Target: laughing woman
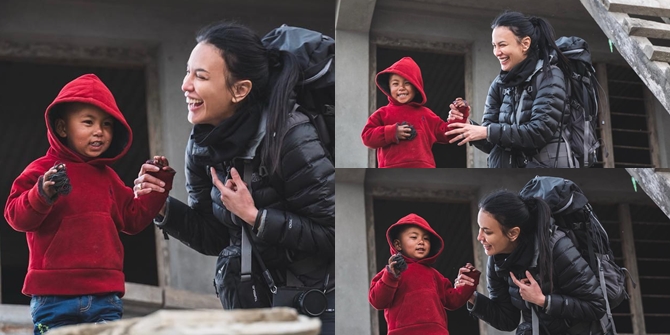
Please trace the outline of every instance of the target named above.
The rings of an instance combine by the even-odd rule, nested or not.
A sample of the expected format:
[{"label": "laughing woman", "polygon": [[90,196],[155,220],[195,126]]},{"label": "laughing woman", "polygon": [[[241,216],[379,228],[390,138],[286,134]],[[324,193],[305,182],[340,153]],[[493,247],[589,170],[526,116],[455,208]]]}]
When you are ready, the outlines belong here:
[{"label": "laughing woman", "polygon": [[[566,144],[559,136],[559,127],[565,124],[562,119],[566,96],[566,90],[564,73],[568,73],[568,61],[558,48],[554,41],[554,32],[549,22],[542,18],[525,16],[517,12],[505,12],[496,18],[492,25],[492,37],[493,53],[500,62],[501,72],[493,81],[488,92],[482,124],[477,126],[476,122],[452,124],[448,135],[456,135],[449,143],[457,142],[461,145],[470,142],[478,148],[488,154],[488,166],[492,168],[554,167],[561,168],[575,166],[570,161]],[[455,106],[451,105],[449,120],[460,119],[462,115]]]},{"label": "laughing woman", "polygon": [[[507,191],[497,191],[487,196],[479,205],[478,223],[480,228],[477,238],[488,256],[487,275],[489,296],[476,292],[469,298],[468,309],[472,315],[503,331],[516,330],[516,335],[603,334],[598,321],[605,314],[605,302],[598,280],[569,237],[558,229],[551,235],[549,206],[539,198],[522,198],[517,194]],[[460,272],[456,280],[473,284],[475,280]],[[538,332],[534,332],[532,328],[532,309],[538,316]]]},{"label": "laughing woman", "polygon": [[[229,245],[240,245],[243,225],[249,225],[255,246],[279,286],[286,286],[289,273],[304,285],[326,293],[327,307],[322,315],[322,334],[334,334],[334,224],[334,168],[319,140],[316,130],[305,115],[293,109],[292,93],[299,76],[295,55],[275,49],[266,49],[257,35],[246,27],[236,24],[220,23],[205,28],[196,37],[197,44],[191,52],[182,86],[188,107],[188,121],[194,125],[187,144],[185,169],[188,205],[170,196],[156,224],[170,235],[199,252],[208,255],[217,255]],[[145,164],[135,182],[138,195],[161,190],[158,180],[150,174],[156,167]],[[247,186],[240,176],[249,172],[251,183]],[[223,291],[230,283],[223,281]],[[242,162],[251,159],[251,165]]]}]

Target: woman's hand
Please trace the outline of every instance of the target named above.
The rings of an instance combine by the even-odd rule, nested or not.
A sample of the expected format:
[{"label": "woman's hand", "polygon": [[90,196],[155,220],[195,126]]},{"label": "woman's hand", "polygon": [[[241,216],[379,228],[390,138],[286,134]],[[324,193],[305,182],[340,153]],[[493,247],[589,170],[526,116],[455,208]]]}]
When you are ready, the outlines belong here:
[{"label": "woman's hand", "polygon": [[510,275],[513,281],[519,288],[519,292],[522,299],[537,305],[541,307],[544,307],[545,300],[546,298],[537,282],[533,277],[529,271],[526,271],[527,278],[520,280],[517,279],[511,271]]},{"label": "woman's hand", "polygon": [[241,178],[237,170],[234,168],[230,169],[231,178],[226,181],[225,186],[219,179],[214,168],[211,168],[212,179],[213,183],[221,193],[221,200],[226,209],[243,220],[248,224],[252,226],[254,225],[259,210],[255,207],[254,201],[246,185]]},{"label": "woman's hand", "polygon": [[147,194],[153,191],[162,193],[166,191],[164,188],[165,184],[162,180],[148,173],[151,172],[158,172],[162,169],[170,169],[168,161],[164,156],[154,156],[154,162],[155,162],[163,167],[159,167],[158,165],[147,163],[142,164],[138,177],[134,181],[134,185],[133,190],[136,197]]},{"label": "woman's hand", "polygon": [[486,139],[487,135],[487,127],[476,125],[472,125],[468,123],[454,123],[447,125],[451,128],[455,128],[445,133],[446,136],[455,136],[448,142],[451,143],[461,141],[457,144],[460,146],[472,141]]}]

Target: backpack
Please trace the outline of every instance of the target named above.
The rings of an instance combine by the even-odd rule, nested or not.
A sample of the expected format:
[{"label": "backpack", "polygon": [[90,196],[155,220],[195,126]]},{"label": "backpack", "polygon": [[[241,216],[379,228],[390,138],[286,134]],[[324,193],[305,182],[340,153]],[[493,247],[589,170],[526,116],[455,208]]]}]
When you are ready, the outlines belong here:
[{"label": "backpack", "polygon": [[[606,304],[606,313],[600,321],[604,334],[612,333],[616,334],[614,322],[612,318],[611,309],[616,307],[625,299],[629,298],[625,288],[625,273],[627,269],[620,267],[614,262],[614,258],[607,233],[598,219],[583,192],[576,184],[569,180],[555,177],[536,176],[523,187],[519,194],[522,198],[542,198],[550,207],[555,226],[566,234],[572,241],[597,277],[603,292]],[[635,283],[631,281],[635,288]]]},{"label": "backpack", "polygon": [[284,25],[272,30],[261,39],[266,48],[274,48],[291,53],[296,56],[301,72],[301,79],[295,88],[296,98],[298,109],[309,117],[311,122],[317,130],[321,142],[333,165],[335,160],[335,115],[334,111],[335,101],[335,40],[321,33],[303,28]]},{"label": "backpack", "polygon": [[561,122],[565,117],[565,113],[570,113],[569,122],[564,127],[560,127],[560,136],[568,145],[569,162],[577,162],[578,167],[591,167],[597,160],[597,150],[600,146],[596,130],[598,108],[598,93],[596,89],[597,81],[591,59],[588,43],[581,38],[572,36],[570,37],[561,37],[555,41],[558,47],[568,60],[571,73],[566,75],[566,89],[568,97]]}]

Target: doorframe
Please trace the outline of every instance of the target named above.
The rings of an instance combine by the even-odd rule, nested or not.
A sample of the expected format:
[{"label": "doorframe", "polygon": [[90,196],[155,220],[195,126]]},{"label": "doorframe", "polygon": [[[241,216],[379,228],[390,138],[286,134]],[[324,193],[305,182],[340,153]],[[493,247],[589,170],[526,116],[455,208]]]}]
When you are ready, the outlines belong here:
[{"label": "doorframe", "polygon": [[[470,204],[471,210],[471,220],[470,224],[473,225],[473,217],[476,222],[476,210],[473,216],[473,206],[476,209],[479,191],[477,188],[463,189],[428,189],[421,187],[411,187],[371,186],[365,185],[365,202],[367,241],[368,248],[367,252],[368,262],[368,278],[372,278],[378,271],[376,249],[375,234],[374,199],[384,199],[398,201],[422,201],[438,203],[457,203]],[[379,314],[374,308],[370,307],[371,313],[371,335],[379,335]],[[478,259],[477,254],[480,252],[473,240],[472,244],[476,262]],[[479,324],[480,335],[483,328],[481,320]],[[480,264],[475,264],[478,268],[482,268]]]},{"label": "doorframe", "polygon": [[[377,92],[376,83],[374,79],[377,71],[377,50],[379,47],[396,49],[404,49],[413,51],[464,56],[464,82],[465,100],[469,100],[473,95],[473,64],[472,43],[461,41],[452,42],[424,40],[404,38],[398,38],[379,35],[370,37],[370,61],[371,77],[369,91],[370,103],[368,115],[370,115],[376,111]],[[470,146],[466,146],[466,168],[470,168],[474,167],[474,149]],[[374,168],[376,163],[376,150],[368,150],[368,167]]]}]

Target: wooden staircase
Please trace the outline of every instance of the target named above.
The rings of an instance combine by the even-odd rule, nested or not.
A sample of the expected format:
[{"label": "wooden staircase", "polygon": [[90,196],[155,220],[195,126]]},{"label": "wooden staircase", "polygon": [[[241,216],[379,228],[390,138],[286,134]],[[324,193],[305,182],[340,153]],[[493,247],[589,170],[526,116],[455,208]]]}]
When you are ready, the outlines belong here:
[{"label": "wooden staircase", "polygon": [[669,113],[670,109],[670,47],[657,44],[670,44],[670,0],[580,0],[583,5],[594,19],[606,35],[614,44],[619,52]]},{"label": "wooden staircase", "polygon": [[628,168],[626,170],[642,187],[645,192],[670,219],[670,169],[629,168]]}]

